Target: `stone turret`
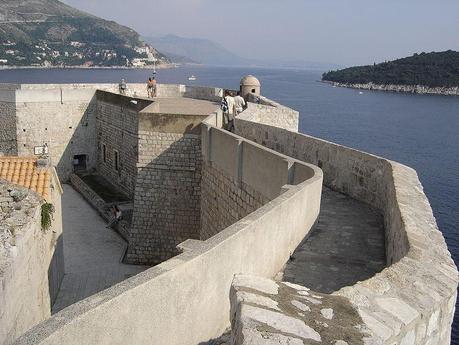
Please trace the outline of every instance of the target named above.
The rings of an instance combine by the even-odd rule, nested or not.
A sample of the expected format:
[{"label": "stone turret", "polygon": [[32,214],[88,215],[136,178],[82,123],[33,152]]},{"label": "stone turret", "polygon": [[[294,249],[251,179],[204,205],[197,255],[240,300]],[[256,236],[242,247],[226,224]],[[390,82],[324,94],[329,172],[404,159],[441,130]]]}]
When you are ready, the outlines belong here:
[{"label": "stone turret", "polygon": [[260,94],[261,89],[261,85],[258,79],[252,75],[249,75],[242,78],[240,84],[241,96],[247,99],[247,95],[251,93],[252,94],[259,96]]}]

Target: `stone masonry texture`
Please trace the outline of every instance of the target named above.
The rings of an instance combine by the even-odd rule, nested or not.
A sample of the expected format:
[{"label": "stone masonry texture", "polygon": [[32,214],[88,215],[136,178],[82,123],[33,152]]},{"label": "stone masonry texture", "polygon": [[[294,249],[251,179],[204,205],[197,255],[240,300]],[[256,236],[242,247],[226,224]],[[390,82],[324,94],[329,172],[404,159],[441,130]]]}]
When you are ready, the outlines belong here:
[{"label": "stone masonry texture", "polygon": [[66,181],[73,169],[73,156],[83,154],[87,155],[87,167],[95,167],[96,150],[95,135],[95,119],[96,105],[95,101],[73,102],[39,102],[17,103],[17,121],[18,155],[34,155],[34,146],[42,146],[46,143],[49,148],[49,152],[52,164],[56,166],[57,171],[61,180]]},{"label": "stone masonry texture", "polygon": [[224,172],[210,162],[203,162],[201,202],[201,240],[205,240],[213,236],[222,230],[238,221],[270,201],[269,199],[248,185]]},{"label": "stone masonry texture", "polygon": [[316,292],[306,287],[289,283],[278,283],[271,280],[253,276],[236,275],[233,281],[231,291],[232,344],[243,345],[262,344],[266,345],[273,344],[298,345],[311,344],[344,345],[364,345],[365,326],[357,311],[346,298]]},{"label": "stone masonry texture", "polygon": [[9,155],[17,155],[17,145],[16,122],[16,118],[15,105],[12,103],[0,102],[0,154]]},{"label": "stone masonry texture", "polygon": [[200,221],[201,167],[201,141],[199,136],[191,134],[165,133],[146,131],[140,131],[139,136],[139,159],[135,193],[133,220],[126,259],[128,263],[149,264],[157,264],[177,254],[176,245],[188,239],[199,239]]},{"label": "stone masonry texture", "polygon": [[[133,199],[137,174],[138,148],[138,112],[134,109],[122,103],[117,98],[117,102],[98,100],[97,105],[97,119],[96,123],[97,143],[97,171],[119,189]],[[117,152],[118,158],[118,168],[115,167],[115,152]],[[103,152],[105,149],[105,159]]]}]

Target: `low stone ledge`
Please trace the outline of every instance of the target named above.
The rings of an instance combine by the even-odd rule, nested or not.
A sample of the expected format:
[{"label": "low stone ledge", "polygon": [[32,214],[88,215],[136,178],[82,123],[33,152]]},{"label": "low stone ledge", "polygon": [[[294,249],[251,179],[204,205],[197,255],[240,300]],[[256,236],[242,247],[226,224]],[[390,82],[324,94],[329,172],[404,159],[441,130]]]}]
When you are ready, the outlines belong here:
[{"label": "low stone ledge", "polygon": [[315,344],[319,343],[341,345],[351,344],[355,345],[364,344],[365,326],[357,311],[346,298],[314,292],[305,287],[285,282],[280,283],[267,279],[253,276],[237,275],[233,281],[230,294],[231,302],[232,345],[281,344],[292,345]]},{"label": "low stone ledge", "polygon": [[[104,220],[108,221],[111,219],[110,208],[114,203],[107,203],[84,182],[79,176],[75,174],[70,174],[70,182],[76,191],[80,193],[85,200],[95,209]],[[132,211],[123,211],[123,218],[119,223],[114,226],[114,228],[124,240],[128,241],[129,235],[130,220]],[[121,203],[117,203],[118,206]]]},{"label": "low stone ledge", "polygon": [[248,121],[279,127],[294,132],[298,132],[299,126],[299,112],[271,100],[265,97],[249,94],[247,107],[238,117]]}]

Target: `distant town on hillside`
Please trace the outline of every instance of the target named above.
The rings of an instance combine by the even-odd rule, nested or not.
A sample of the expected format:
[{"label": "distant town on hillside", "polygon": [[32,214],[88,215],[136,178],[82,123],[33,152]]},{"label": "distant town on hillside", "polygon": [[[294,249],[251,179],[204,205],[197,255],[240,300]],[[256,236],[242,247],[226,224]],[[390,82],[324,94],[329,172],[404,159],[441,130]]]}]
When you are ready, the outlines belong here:
[{"label": "distant town on hillside", "polygon": [[40,67],[67,66],[102,67],[113,67],[117,66],[138,67],[168,63],[169,59],[154,48],[141,40],[139,34],[130,28],[118,24],[112,21],[108,21],[75,9],[56,0],[42,0],[32,1],[20,0],[16,1],[0,1],[0,66],[7,67],[33,66]]}]

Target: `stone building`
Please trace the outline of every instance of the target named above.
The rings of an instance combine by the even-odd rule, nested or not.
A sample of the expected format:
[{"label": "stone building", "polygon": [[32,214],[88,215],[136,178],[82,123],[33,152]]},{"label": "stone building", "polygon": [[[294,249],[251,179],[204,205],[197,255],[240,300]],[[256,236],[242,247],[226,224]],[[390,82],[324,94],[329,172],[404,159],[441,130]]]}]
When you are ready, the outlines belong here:
[{"label": "stone building", "polygon": [[[18,322],[25,310],[14,306],[23,296],[13,293],[26,284],[17,269],[11,271],[21,279],[7,279],[0,293],[2,308],[0,312],[2,337],[18,344],[203,344],[214,342],[231,327],[231,344],[430,344],[448,344],[457,292],[458,274],[432,213],[415,171],[398,163],[298,133],[299,113],[262,96],[260,83],[254,76],[241,79],[241,90],[248,101],[248,108],[237,117],[235,134],[223,129],[223,118],[219,105],[224,89],[178,85],[158,85],[156,98],[147,100],[145,85],[129,84],[127,95],[119,95],[116,85],[4,85],[0,87],[0,151],[9,156],[47,155],[62,181],[71,183],[104,218],[113,203],[122,203],[125,219],[117,225],[117,231],[128,241],[125,262],[156,265],[141,273],[64,309],[20,336],[25,331],[48,316],[44,311],[31,322]],[[335,233],[321,238],[320,250],[308,254],[309,269],[320,281],[306,280],[302,286],[286,280],[288,267],[298,251],[303,252],[317,230],[326,231],[338,213],[326,208],[330,194],[337,209],[352,205],[367,213],[368,223],[358,224],[363,218],[355,217],[351,226],[336,226]],[[48,243],[49,239],[38,240],[38,207],[41,199],[32,192],[25,232],[37,235],[30,245]],[[329,274],[310,267],[321,260],[334,269],[345,260],[347,269]],[[37,251],[21,251],[12,262],[34,264]],[[350,252],[356,257],[341,257],[342,250],[363,239],[364,250]],[[10,202],[10,183],[20,184],[23,168],[2,191]],[[346,281],[331,291],[321,289],[331,278]],[[46,277],[38,287],[47,302],[52,299],[42,283],[56,280]],[[53,249],[39,267],[53,267]],[[366,272],[348,281],[346,273],[353,270]],[[102,185],[115,197],[103,197]],[[378,258],[370,257],[371,248],[377,252]],[[321,222],[319,216],[330,217]],[[49,185],[58,186],[57,180]]]}]

